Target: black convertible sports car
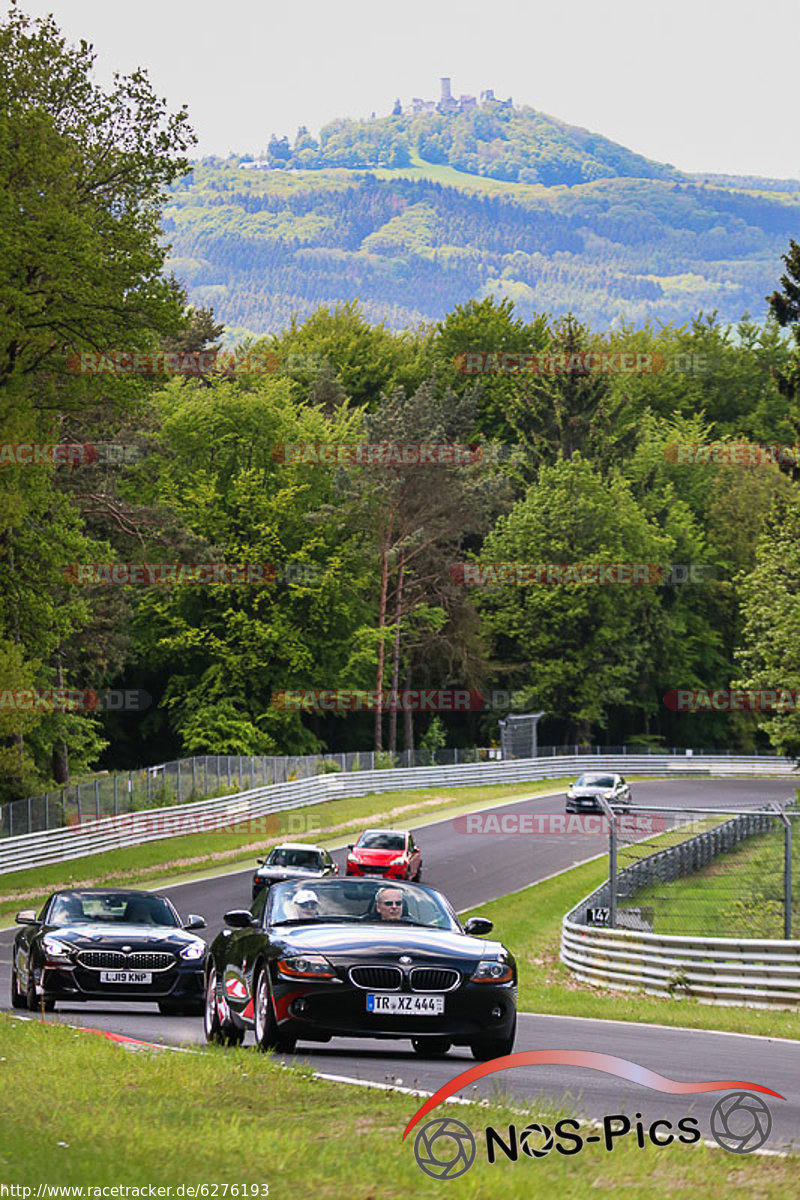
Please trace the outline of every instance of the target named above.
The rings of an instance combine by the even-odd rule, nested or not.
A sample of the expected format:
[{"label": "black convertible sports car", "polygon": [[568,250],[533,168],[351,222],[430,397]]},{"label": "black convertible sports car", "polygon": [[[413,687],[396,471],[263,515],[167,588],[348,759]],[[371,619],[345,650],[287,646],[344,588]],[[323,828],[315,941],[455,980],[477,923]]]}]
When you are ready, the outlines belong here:
[{"label": "black convertible sports car", "polygon": [[169,899],[154,893],[113,889],[83,889],[56,892],[48,899],[37,918],[35,908],[17,913],[16,922],[24,927],[15,935],[12,954],[11,999],[12,1007],[51,1011],[57,1001],[156,1001],[162,1013],[199,1013],[203,1011],[203,962],[207,944],[188,931],[206,927],[203,918],[192,914],[184,924]]},{"label": "black convertible sports car", "polygon": [[433,1056],[445,1054],[452,1044],[469,1046],[476,1060],[484,1060],[510,1053],[515,1039],[517,979],[515,959],[499,942],[480,940],[492,927],[490,920],[474,917],[463,928],[445,896],[431,888],[410,883],[368,879],[340,878],[277,883],[257,896],[250,910],[234,910],[224,914],[227,926],[209,948],[206,964],[205,1034],[208,1041],[237,1045],[252,1028],[258,1048],[290,1052],[298,1040],[329,1041],[331,1037],[409,1038],[417,1054]]}]

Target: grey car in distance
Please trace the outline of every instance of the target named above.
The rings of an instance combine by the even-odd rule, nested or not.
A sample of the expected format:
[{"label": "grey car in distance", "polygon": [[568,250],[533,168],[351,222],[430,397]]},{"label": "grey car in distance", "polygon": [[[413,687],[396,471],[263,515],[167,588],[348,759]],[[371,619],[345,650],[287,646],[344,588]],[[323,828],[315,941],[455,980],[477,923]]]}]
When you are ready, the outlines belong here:
[{"label": "grey car in distance", "polygon": [[616,774],[596,772],[583,774],[569,788],[566,794],[566,811],[574,813],[586,811],[602,812],[602,808],[599,802],[599,797],[603,797],[612,808],[618,808],[624,811],[629,811],[631,802],[631,789],[622,776]]},{"label": "grey car in distance", "polygon": [[264,887],[269,887],[274,883],[294,879],[321,879],[338,874],[338,866],[325,848],[307,843],[287,843],[273,847],[266,859],[258,859],[259,867],[252,878],[252,898],[254,899]]}]

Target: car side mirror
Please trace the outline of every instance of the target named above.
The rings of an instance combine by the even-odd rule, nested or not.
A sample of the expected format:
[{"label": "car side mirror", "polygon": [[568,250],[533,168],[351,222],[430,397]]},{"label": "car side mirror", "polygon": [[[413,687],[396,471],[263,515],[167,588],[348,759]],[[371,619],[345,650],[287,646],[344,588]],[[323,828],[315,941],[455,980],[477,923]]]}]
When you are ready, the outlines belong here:
[{"label": "car side mirror", "polygon": [[256,860],[257,864],[261,865],[265,865],[265,860],[262,858],[257,858]]},{"label": "car side mirror", "polygon": [[347,848],[352,851],[354,848],[354,844],[348,844],[348,846]]},{"label": "car side mirror", "polygon": [[482,936],[492,931],[493,927],[493,922],[489,919],[482,917],[473,917],[468,919],[464,927],[466,934],[474,936]]},{"label": "car side mirror", "polygon": [[27,909],[18,911],[15,918],[15,923],[22,925],[26,925],[30,924],[37,925],[41,924],[38,918],[36,909]]},{"label": "car side mirror", "polygon": [[230,910],[224,914],[223,920],[230,928],[247,928],[252,926],[257,923],[250,910]]},{"label": "car side mirror", "polygon": [[187,931],[196,930],[206,928],[206,921],[202,916],[195,914],[189,914],[187,919],[183,924],[183,929]]}]

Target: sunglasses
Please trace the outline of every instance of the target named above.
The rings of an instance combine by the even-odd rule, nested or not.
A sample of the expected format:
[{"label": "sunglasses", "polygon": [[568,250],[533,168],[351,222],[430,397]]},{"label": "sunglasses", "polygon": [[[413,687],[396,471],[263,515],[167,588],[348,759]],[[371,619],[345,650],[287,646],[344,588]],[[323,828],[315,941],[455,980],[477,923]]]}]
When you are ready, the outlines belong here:
[{"label": "sunglasses", "polygon": [[298,907],[305,908],[313,908],[317,907],[317,901],[308,901],[306,902],[299,902]]},{"label": "sunglasses", "polygon": [[393,901],[386,900],[382,900],[378,902],[384,906],[395,907],[402,907],[402,900]]}]

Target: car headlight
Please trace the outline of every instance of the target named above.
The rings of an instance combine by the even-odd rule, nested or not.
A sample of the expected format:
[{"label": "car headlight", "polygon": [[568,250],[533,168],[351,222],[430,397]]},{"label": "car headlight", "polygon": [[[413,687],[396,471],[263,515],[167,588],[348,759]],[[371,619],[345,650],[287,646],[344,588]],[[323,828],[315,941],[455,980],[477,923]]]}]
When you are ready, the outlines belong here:
[{"label": "car headlight", "polygon": [[406,861],[405,856],[400,856],[390,861],[390,866],[397,866],[404,865]]},{"label": "car headlight", "polygon": [[470,978],[472,982],[497,984],[511,981],[513,974],[511,967],[506,963],[496,960],[481,960]]},{"label": "car headlight", "polygon": [[42,940],[42,946],[45,953],[48,957],[61,960],[68,957],[72,950],[71,946],[50,935],[46,935]]},{"label": "car headlight", "polygon": [[615,798],[615,794],[612,790],[604,793],[604,797],[607,801],[611,801]]},{"label": "car headlight", "polygon": [[294,979],[332,979],[336,977],[334,968],[322,954],[309,954],[309,955],[291,957],[278,960],[278,969],[281,975]]},{"label": "car headlight", "polygon": [[205,943],[198,941],[189,944],[181,950],[180,957],[185,960],[196,960],[202,958],[205,952]]},{"label": "car headlight", "polygon": [[358,856],[354,853],[349,853],[346,860],[354,862],[358,861]]}]

